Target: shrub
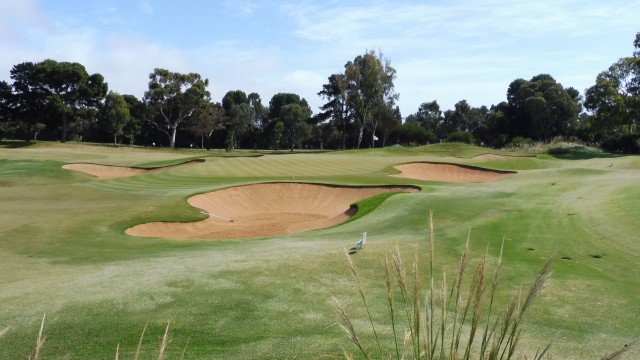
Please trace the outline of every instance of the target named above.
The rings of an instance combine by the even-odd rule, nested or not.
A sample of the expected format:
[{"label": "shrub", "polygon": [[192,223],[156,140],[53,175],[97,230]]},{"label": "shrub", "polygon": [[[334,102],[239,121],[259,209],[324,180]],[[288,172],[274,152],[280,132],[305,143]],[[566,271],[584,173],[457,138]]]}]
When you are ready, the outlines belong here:
[{"label": "shrub", "polygon": [[636,154],[640,153],[640,134],[628,134],[626,135],[612,135],[605,138],[602,142],[601,147],[605,150],[611,152],[631,154]]},{"label": "shrub", "polygon": [[447,134],[446,141],[449,142],[459,142],[469,144],[473,144],[475,141],[474,137],[472,133],[468,132],[460,131],[462,132],[454,132]]}]

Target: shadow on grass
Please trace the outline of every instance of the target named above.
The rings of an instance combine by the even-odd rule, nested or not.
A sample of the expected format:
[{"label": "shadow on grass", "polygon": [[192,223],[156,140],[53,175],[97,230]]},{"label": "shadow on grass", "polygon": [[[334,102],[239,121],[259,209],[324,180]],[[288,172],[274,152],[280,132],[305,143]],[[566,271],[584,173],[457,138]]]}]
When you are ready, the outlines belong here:
[{"label": "shadow on grass", "polygon": [[598,158],[617,158],[632,155],[630,154],[619,154],[603,152],[596,152],[592,150],[586,148],[580,147],[570,147],[568,148],[553,148],[548,150],[548,154],[558,159],[567,160],[584,160]]},{"label": "shadow on grass", "polygon": [[12,149],[28,147],[32,146],[36,144],[36,142],[19,141],[15,140],[0,140],[0,148]]}]

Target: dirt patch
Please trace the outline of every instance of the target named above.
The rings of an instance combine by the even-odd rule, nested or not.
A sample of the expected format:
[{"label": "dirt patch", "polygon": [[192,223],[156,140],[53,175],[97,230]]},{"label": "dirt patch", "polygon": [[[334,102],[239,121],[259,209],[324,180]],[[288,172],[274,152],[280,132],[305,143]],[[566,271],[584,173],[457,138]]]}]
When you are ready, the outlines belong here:
[{"label": "dirt patch", "polygon": [[187,200],[190,205],[201,209],[210,216],[204,220],[190,223],[170,222],[156,222],[138,225],[128,229],[125,233],[132,236],[173,238],[180,239],[221,239],[259,237],[301,232],[333,226],[348,220],[356,211],[352,204],[363,199],[386,192],[417,192],[419,188],[402,186],[368,187],[344,187],[297,183],[264,183],[228,188],[193,196]]},{"label": "dirt patch", "polygon": [[63,169],[83,172],[93,176],[99,179],[109,179],[134,176],[147,173],[161,171],[190,164],[204,162],[204,159],[198,159],[179,164],[161,167],[149,168],[126,167],[118,166],[104,165],[85,163],[77,163],[67,164],[62,166]]},{"label": "dirt patch", "polygon": [[422,180],[444,182],[466,183],[494,181],[504,178],[515,172],[493,170],[463,165],[444,163],[418,162],[398,165],[393,167],[402,172],[391,176]]}]

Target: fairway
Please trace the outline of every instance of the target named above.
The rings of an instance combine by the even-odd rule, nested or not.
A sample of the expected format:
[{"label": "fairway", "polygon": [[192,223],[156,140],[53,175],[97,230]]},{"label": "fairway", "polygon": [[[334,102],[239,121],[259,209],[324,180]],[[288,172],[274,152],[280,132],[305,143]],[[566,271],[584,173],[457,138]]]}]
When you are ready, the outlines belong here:
[{"label": "fairway", "polygon": [[[382,338],[389,338],[383,258],[397,248],[407,261],[428,256],[428,216],[433,211],[435,246],[434,272],[449,283],[468,236],[474,265],[486,251],[493,268],[504,242],[503,269],[495,303],[502,309],[515,291],[526,289],[548,257],[555,255],[550,283],[525,317],[520,349],[529,357],[552,340],[551,354],[558,359],[599,359],[640,335],[636,319],[640,308],[640,223],[640,157],[582,153],[574,159],[541,154],[496,152],[459,144],[440,144],[416,148],[393,147],[371,150],[288,154],[135,148],[42,142],[20,147],[0,146],[0,331],[9,328],[0,339],[0,359],[28,358],[34,347],[45,312],[43,359],[114,359],[118,346],[120,359],[132,359],[146,324],[141,359],[155,359],[168,323],[171,339],[166,352],[170,359],[223,359],[343,358],[343,350],[360,355],[337,323],[339,318],[331,302],[334,296],[346,305],[367,346],[376,345],[344,254],[367,232],[368,244],[351,257],[361,273],[373,319]],[[115,171],[125,166],[124,177],[67,168],[75,163],[92,164],[88,168]],[[245,223],[277,230],[269,232],[249,227],[233,236],[217,236]],[[436,169],[447,176],[429,180],[408,174]],[[152,227],[151,233],[131,232],[142,224]],[[640,358],[640,349],[634,348],[624,358]],[[313,226],[288,220],[304,216]],[[427,266],[417,269],[426,280]],[[382,347],[391,352],[391,345],[383,341]],[[264,218],[279,213],[285,218]],[[417,163],[418,170],[405,167]]]}]

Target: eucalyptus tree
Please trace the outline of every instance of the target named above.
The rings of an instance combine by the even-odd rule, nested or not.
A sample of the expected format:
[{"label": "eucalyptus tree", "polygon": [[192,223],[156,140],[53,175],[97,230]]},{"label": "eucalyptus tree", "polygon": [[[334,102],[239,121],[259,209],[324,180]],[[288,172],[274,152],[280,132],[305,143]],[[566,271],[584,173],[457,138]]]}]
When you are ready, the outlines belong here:
[{"label": "eucalyptus tree", "polygon": [[291,152],[295,147],[302,148],[302,143],[309,135],[311,131],[311,127],[308,121],[311,114],[310,108],[299,103],[293,103],[291,104],[287,104],[282,107],[279,114],[279,121],[283,124],[284,128],[283,135],[288,142]]},{"label": "eucalyptus tree", "polygon": [[192,73],[184,74],[175,72],[171,72],[165,69],[157,68],[149,75],[148,89],[145,93],[144,100],[150,111],[150,118],[148,119],[155,127],[168,136],[170,147],[175,147],[176,135],[179,126],[190,118],[193,114],[204,102],[208,102],[210,98],[210,94],[207,88],[209,83],[208,79],[204,79],[197,73]]},{"label": "eucalyptus tree", "polygon": [[640,125],[640,32],[636,34],[634,43],[635,49],[633,56],[621,58],[597,76],[595,84],[585,91],[585,106],[595,117],[595,125],[599,128],[601,133],[608,134],[630,135],[638,132]]},{"label": "eucalyptus tree", "polygon": [[406,122],[414,122],[422,127],[435,133],[437,132],[443,120],[443,114],[437,101],[435,100],[429,102],[425,102],[420,105],[417,112],[411,115],[407,116]]},{"label": "eucalyptus tree", "polygon": [[113,137],[114,145],[117,144],[117,137],[123,134],[125,126],[127,126],[131,119],[129,108],[123,96],[118,93],[110,90],[105,99],[105,102],[99,113],[99,117],[104,129],[108,131]]},{"label": "eucalyptus tree", "polygon": [[312,112],[306,100],[297,94],[289,93],[278,93],[273,96],[269,104],[269,117],[271,121],[272,132],[277,132],[282,131],[281,135],[274,134],[274,138],[277,138],[279,144],[284,137],[292,151],[296,145],[300,147],[302,143],[311,132],[311,127],[310,120]]},{"label": "eucalyptus tree", "polygon": [[[269,120],[268,117],[268,110],[262,103],[262,99],[258,93],[253,92],[247,96],[248,102],[253,111],[252,117],[250,121],[250,126],[249,131],[251,138],[251,147],[256,148],[261,141],[260,141]],[[264,145],[269,146],[265,142]]]},{"label": "eucalyptus tree", "polygon": [[147,108],[144,102],[143,102],[134,95],[124,94],[123,97],[129,110],[130,120],[125,126],[123,131],[125,136],[129,139],[129,143],[133,145],[136,140],[141,137],[143,125],[147,116]]},{"label": "eucalyptus tree", "polygon": [[230,151],[236,149],[238,142],[238,137],[242,135],[250,128],[252,119],[254,115],[254,110],[251,106],[247,94],[240,90],[234,90],[226,93],[222,100],[222,105],[225,111],[227,119],[226,128],[227,126],[227,133],[226,148]]},{"label": "eucalyptus tree", "polygon": [[348,83],[347,89],[348,103],[352,110],[357,127],[357,138],[355,147],[360,148],[365,126],[369,123],[372,129],[372,141],[375,141],[375,131],[377,127],[378,121],[377,115],[382,111],[381,109],[386,106],[393,106],[399,95],[394,92],[394,86],[393,81],[396,76],[396,71],[390,64],[390,60],[382,58],[382,54],[376,55],[374,51],[367,51],[364,55],[358,56],[352,61],[348,62],[345,66],[345,76]]},{"label": "eucalyptus tree", "polygon": [[200,136],[201,142],[201,148],[205,149],[204,142],[206,137],[207,143],[206,149],[210,149],[211,135],[217,130],[224,129],[227,120],[223,106],[219,103],[205,102],[194,114],[192,124],[194,133],[198,136]]}]

